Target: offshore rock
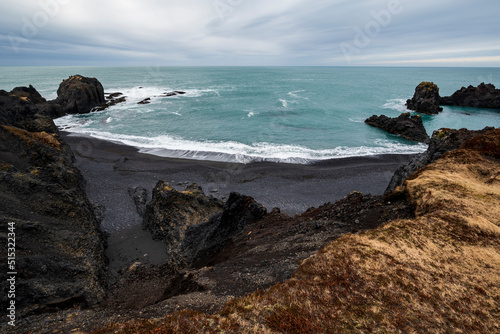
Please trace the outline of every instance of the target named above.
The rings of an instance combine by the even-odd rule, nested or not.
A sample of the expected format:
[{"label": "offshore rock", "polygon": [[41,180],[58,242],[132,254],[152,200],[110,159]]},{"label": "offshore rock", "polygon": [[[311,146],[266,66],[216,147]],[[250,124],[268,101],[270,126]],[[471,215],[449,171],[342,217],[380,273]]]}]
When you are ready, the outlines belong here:
[{"label": "offshore rock", "polygon": [[58,96],[54,103],[61,106],[61,116],[67,114],[83,114],[91,112],[93,108],[100,106],[105,104],[104,90],[102,84],[95,78],[90,78],[79,75],[74,75],[63,81],[60,85],[57,91]]},{"label": "offshore rock", "polygon": [[364,121],[365,123],[380,128],[389,132],[400,136],[408,140],[416,141],[425,143],[429,143],[430,138],[427,134],[420,115],[410,116],[410,113],[404,113],[395,118],[390,118],[384,115],[378,116],[374,115]]},{"label": "offshore rock", "polygon": [[166,182],[160,181],[153,191],[153,199],[147,206],[143,222],[144,228],[151,231],[154,239],[162,240],[165,244],[168,258],[171,266],[176,269],[180,269],[205,263],[209,258],[222,249],[231,238],[243,230],[246,225],[263,217],[266,213],[266,209],[252,198],[235,193],[231,193],[228,200],[225,204],[221,201],[210,196],[206,196],[197,184],[187,186],[186,191],[180,192],[174,189]]},{"label": "offshore rock", "polygon": [[447,97],[443,97],[439,100],[441,105],[445,105],[469,107],[484,108],[491,108],[500,109],[500,89],[495,89],[495,86],[491,84],[486,84],[483,82],[478,87],[468,86],[467,88],[463,87],[452,95]]},{"label": "offshore rock", "polygon": [[[16,291],[16,307],[19,316],[36,305],[38,311],[69,307],[77,304],[92,305],[101,301],[104,296],[105,269],[107,264],[105,253],[105,241],[91,204],[88,200],[83,188],[83,177],[73,163],[74,156],[70,148],[61,139],[56,127],[51,119],[41,115],[41,111],[47,104],[32,86],[25,88],[17,88],[10,92],[0,91],[0,228],[4,231],[8,231],[8,227],[14,225],[16,236],[16,261],[15,270],[19,278]],[[1,244],[1,261],[7,264],[7,240]],[[2,313],[6,311],[7,294],[1,294]],[[4,270],[0,275],[2,282],[6,279]]]},{"label": "offshore rock", "polygon": [[460,148],[462,144],[476,136],[484,134],[494,129],[493,127],[487,127],[482,130],[475,131],[464,129],[447,129],[445,128],[434,131],[430,141],[428,149],[423,153],[415,157],[407,164],[400,167],[393,176],[385,192],[385,195],[389,195],[396,190],[398,186],[402,185],[405,179],[416,171],[437,160],[445,153]]},{"label": "offshore rock", "polygon": [[421,113],[428,114],[437,114],[443,110],[439,105],[440,103],[439,89],[437,85],[432,82],[422,82],[416,87],[414,95],[412,99],[407,100],[406,105],[408,109]]}]

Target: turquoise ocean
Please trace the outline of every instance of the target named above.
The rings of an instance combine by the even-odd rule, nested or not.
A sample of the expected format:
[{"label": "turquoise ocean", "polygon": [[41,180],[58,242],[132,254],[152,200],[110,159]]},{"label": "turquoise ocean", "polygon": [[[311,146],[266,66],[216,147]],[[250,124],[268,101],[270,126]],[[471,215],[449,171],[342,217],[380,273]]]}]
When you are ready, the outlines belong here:
[{"label": "turquoise ocean", "polygon": [[[374,114],[394,117],[406,111],[405,101],[413,95],[415,87],[422,81],[432,81],[439,86],[441,96],[450,95],[463,86],[474,85],[484,82],[500,87],[500,68],[417,68],[343,67],[0,67],[0,88],[9,91],[15,87],[32,84],[47,100],[54,99],[60,82],[71,75],[78,74],[97,78],[103,85],[107,93],[120,92],[127,96],[127,101],[103,111],[82,115],[71,115],[54,120],[61,130],[136,146],[143,152],[162,156],[205,160],[234,162],[271,161],[303,164],[326,159],[383,154],[402,154],[424,152],[426,145],[411,142],[364,124],[364,120]],[[422,117],[429,134],[442,127],[480,129],[486,126],[500,126],[500,110],[451,107],[445,107],[440,115]],[[175,90],[183,91],[187,94],[160,98],[163,93]],[[136,103],[150,97],[151,104],[141,105]]]}]

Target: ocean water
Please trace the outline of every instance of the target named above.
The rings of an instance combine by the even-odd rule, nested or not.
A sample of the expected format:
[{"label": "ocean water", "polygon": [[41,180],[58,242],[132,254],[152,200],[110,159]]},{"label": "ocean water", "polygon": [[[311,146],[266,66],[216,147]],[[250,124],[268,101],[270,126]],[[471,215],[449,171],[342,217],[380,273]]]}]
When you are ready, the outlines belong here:
[{"label": "ocean water", "polygon": [[[9,90],[17,86],[33,85],[46,99],[54,99],[60,82],[71,75],[78,74],[99,78],[107,93],[120,92],[127,96],[127,102],[112,107],[104,111],[83,115],[72,115],[59,118],[55,122],[63,130],[136,146],[143,152],[162,156],[232,162],[270,161],[294,163],[308,163],[319,160],[364,155],[418,153],[426,150],[426,145],[411,142],[365,124],[364,120],[374,114],[394,117],[406,111],[405,101],[413,95],[415,87],[422,81],[433,81],[439,86],[441,95],[449,95],[463,86],[474,85],[484,82],[500,87],[500,68],[401,68],[327,67],[0,67],[0,89]],[[450,107],[444,107],[444,112],[435,116],[423,116],[423,121],[429,134],[440,127],[479,129],[489,126],[500,127],[500,110]],[[163,93],[176,90],[186,91],[185,95],[159,97]],[[136,104],[146,98],[151,98],[151,103],[146,105]]]}]

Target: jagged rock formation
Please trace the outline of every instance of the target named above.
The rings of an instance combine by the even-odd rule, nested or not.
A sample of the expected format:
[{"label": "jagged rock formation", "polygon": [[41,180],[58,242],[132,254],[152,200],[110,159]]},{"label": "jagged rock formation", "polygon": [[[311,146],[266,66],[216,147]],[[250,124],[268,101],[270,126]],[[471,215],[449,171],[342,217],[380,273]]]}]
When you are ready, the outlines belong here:
[{"label": "jagged rock formation", "polygon": [[463,87],[452,95],[447,97],[440,97],[440,105],[445,105],[469,107],[484,108],[491,108],[500,109],[500,89],[495,89],[495,86],[491,84],[485,84],[484,82],[476,87],[471,86]]},{"label": "jagged rock formation", "polygon": [[457,130],[453,129],[442,129],[434,131],[430,141],[428,149],[423,153],[414,158],[407,164],[400,167],[395,173],[384,193],[388,195],[393,192],[396,188],[402,184],[407,177],[414,173],[419,169],[437,160],[445,153],[457,149],[465,142],[476,136],[483,134],[494,129],[491,127],[486,127],[484,130],[475,131],[464,129]]},{"label": "jagged rock formation", "polygon": [[228,240],[242,230],[246,225],[263,217],[267,210],[261,205],[255,202],[252,198],[235,193],[231,193],[229,198],[225,204],[219,200],[204,194],[202,188],[195,184],[189,185],[183,193],[175,190],[166,182],[160,181],[154,189],[152,201],[147,205],[143,223],[144,228],[151,231],[154,239],[161,240],[165,243],[172,267],[177,269],[199,265],[215,254],[219,250],[223,248]]},{"label": "jagged rock formation", "polygon": [[365,123],[380,128],[389,132],[400,136],[408,140],[416,141],[426,143],[430,140],[428,135],[422,122],[421,116],[419,115],[410,116],[410,113],[404,113],[395,118],[390,118],[384,115],[378,116],[374,115],[364,121]]},{"label": "jagged rock formation", "polygon": [[437,85],[432,82],[422,82],[416,87],[414,95],[412,99],[408,99],[406,105],[408,109],[413,110],[420,113],[429,114],[437,114],[443,110],[439,105],[440,103],[439,89]]},{"label": "jagged rock formation", "polygon": [[[103,288],[106,263],[105,250],[105,241],[91,204],[88,200],[83,189],[83,177],[73,163],[74,156],[70,148],[61,139],[56,127],[50,118],[42,115],[46,109],[55,110],[57,106],[47,107],[47,103],[32,86],[26,88],[17,88],[10,92],[0,91],[0,229],[5,232],[9,224],[15,223],[16,243],[16,259],[15,270],[18,274],[16,294],[16,306],[19,318],[24,313],[35,309],[39,312],[56,307],[72,307],[74,303],[91,305],[100,301],[104,296]],[[1,245],[1,261],[7,263],[6,254],[7,240],[4,233],[4,241]],[[2,305],[8,301],[6,294],[1,294]],[[0,275],[2,281],[5,281],[5,270]],[[2,306],[2,312],[7,308]]]}]

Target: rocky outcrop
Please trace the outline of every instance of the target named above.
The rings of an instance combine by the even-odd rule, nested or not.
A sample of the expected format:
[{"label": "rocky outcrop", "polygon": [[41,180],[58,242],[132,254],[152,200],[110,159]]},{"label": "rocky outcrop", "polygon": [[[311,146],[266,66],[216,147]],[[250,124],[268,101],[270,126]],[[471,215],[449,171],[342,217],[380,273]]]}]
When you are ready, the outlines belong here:
[{"label": "rocky outcrop", "polygon": [[166,92],[159,96],[162,97],[169,97],[179,95],[183,95],[187,93],[183,91],[174,91],[172,92]]},{"label": "rocky outcrop", "polygon": [[104,105],[106,102],[104,95],[104,90],[102,84],[95,78],[90,78],[79,75],[74,75],[63,81],[60,85],[57,91],[58,98],[53,102],[61,106],[60,116],[67,114],[82,114],[91,112],[93,108]]},{"label": "rocky outcrop", "polygon": [[136,208],[137,213],[141,216],[143,216],[145,212],[148,198],[148,194],[147,190],[141,187],[137,187],[135,188],[129,188],[128,191],[129,195],[131,196],[134,201]]},{"label": "rocky outcrop", "polygon": [[441,97],[440,102],[441,105],[461,106],[465,107],[488,108],[500,109],[500,89],[495,89],[495,86],[491,84],[485,84],[484,82],[475,88],[471,85],[467,87],[463,87],[452,95],[447,97]]},{"label": "rocky outcrop", "polygon": [[432,82],[421,82],[416,88],[413,98],[408,100],[407,101],[406,105],[408,109],[421,113],[428,114],[437,114],[443,110],[439,105],[440,103],[439,89],[437,85]]},{"label": "rocky outcrop", "polygon": [[459,148],[465,142],[476,136],[483,134],[494,129],[493,127],[487,127],[482,130],[475,131],[464,129],[454,130],[456,129],[440,129],[433,132],[427,151],[413,158],[409,163],[400,167],[393,176],[385,192],[386,195],[391,194],[396,188],[402,184],[407,177],[416,172],[416,171],[437,160],[445,153]]},{"label": "rocky outcrop", "polygon": [[424,126],[420,115],[410,116],[410,113],[404,113],[395,118],[390,118],[384,115],[378,116],[374,115],[364,121],[366,124],[380,128],[389,132],[400,136],[408,140],[426,143],[429,143],[429,137]]},{"label": "rocky outcrop", "polygon": [[166,182],[160,181],[154,189],[152,201],[147,205],[143,223],[144,228],[150,230],[154,239],[161,240],[165,243],[170,264],[176,269],[184,268],[198,265],[205,262],[216,253],[224,247],[231,238],[243,230],[246,225],[263,217],[266,213],[266,209],[252,198],[235,193],[231,193],[225,205],[219,200],[204,194],[202,188],[195,184],[190,185],[182,192],[175,190]]},{"label": "rocky outcrop", "polygon": [[143,224],[144,228],[151,232],[154,240],[163,240],[169,246],[174,247],[184,239],[186,230],[188,226],[200,224],[207,221],[213,216],[221,212],[223,207],[223,202],[210,196],[206,196],[201,187],[195,184],[188,185],[185,191],[178,191],[172,188],[168,182],[163,181],[159,181],[153,190],[152,201],[147,205]]},{"label": "rocky outcrop", "polygon": [[[88,200],[83,188],[83,177],[73,163],[74,156],[70,148],[61,139],[56,127],[50,118],[41,115],[43,108],[47,107],[47,103],[32,86],[25,88],[17,88],[9,93],[0,90],[0,225],[3,232],[7,231],[7,226],[15,226],[16,242],[16,261],[14,271],[18,272],[16,290],[16,306],[18,316],[31,310],[42,311],[54,308],[71,307],[75,304],[95,304],[105,296],[103,289],[106,263],[105,250],[105,241],[91,204]],[[7,263],[6,254],[7,241],[5,233],[2,244],[1,261]],[[2,305],[7,302],[7,294],[1,294]],[[4,270],[0,275],[3,282],[6,278]],[[2,312],[7,308],[2,306]]]}]

